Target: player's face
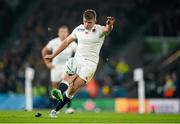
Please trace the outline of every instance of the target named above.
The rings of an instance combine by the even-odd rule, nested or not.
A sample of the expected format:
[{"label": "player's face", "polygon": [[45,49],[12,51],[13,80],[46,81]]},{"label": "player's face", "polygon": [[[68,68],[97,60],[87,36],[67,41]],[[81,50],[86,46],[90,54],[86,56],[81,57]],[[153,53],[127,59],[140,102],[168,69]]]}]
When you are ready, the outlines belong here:
[{"label": "player's face", "polygon": [[62,39],[60,40],[64,40],[69,34],[68,28],[60,28],[58,32],[58,36]]},{"label": "player's face", "polygon": [[92,29],[92,28],[96,22],[95,19],[91,19],[87,20],[88,19],[83,18],[83,22],[85,29],[89,30]]}]

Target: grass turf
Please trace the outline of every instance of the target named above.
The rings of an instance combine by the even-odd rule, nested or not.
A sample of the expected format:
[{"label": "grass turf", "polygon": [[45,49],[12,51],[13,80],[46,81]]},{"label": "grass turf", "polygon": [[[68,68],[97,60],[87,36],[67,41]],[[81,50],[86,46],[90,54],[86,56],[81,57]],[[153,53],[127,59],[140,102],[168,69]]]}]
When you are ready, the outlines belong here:
[{"label": "grass turf", "polygon": [[[58,118],[49,118],[49,111],[47,110],[42,110],[38,111],[34,111],[30,112],[22,111],[0,111],[0,123],[171,123],[169,124],[176,123],[180,123],[180,114],[143,114],[127,113],[123,114],[111,112],[102,112],[98,113],[90,112],[77,112],[73,114],[69,115],[63,113],[59,113],[58,116]],[[36,115],[35,114],[38,112],[42,113],[42,116],[38,118],[34,116]]]}]

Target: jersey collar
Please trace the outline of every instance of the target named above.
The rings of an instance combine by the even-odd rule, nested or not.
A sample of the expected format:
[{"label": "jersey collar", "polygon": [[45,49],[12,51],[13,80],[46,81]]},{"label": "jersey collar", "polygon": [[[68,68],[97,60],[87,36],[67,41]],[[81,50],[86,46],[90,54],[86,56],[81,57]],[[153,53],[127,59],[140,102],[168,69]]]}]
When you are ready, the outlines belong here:
[{"label": "jersey collar", "polygon": [[90,31],[95,32],[96,30],[96,25],[95,23],[91,30],[86,30],[83,24],[82,23],[82,28],[86,31]]}]

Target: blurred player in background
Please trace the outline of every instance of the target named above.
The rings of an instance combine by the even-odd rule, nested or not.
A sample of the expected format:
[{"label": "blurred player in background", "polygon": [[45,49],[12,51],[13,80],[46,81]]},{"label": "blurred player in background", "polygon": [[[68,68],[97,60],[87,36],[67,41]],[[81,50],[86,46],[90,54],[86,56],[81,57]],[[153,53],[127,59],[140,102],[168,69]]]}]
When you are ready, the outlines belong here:
[{"label": "blurred player in background", "polygon": [[[67,69],[69,69],[65,75],[63,79],[63,82],[67,82],[62,84],[64,85],[62,88],[61,86],[59,90],[55,90],[53,91],[53,95],[57,100],[58,98],[59,102],[56,107],[56,108],[51,111],[50,113],[50,117],[57,117],[57,112],[66,104],[71,101],[71,100],[76,92],[84,86],[93,76],[96,70],[98,64],[99,58],[99,53],[105,38],[111,31],[113,27],[114,21],[115,21],[113,17],[107,17],[106,25],[104,26],[103,26],[96,24],[96,12],[93,10],[89,9],[83,12],[83,24],[80,25],[76,27],[73,31],[66,39],[61,42],[63,43],[59,45],[56,51],[51,54],[45,56],[46,61],[50,61],[60,53],[64,51],[66,47],[67,47],[71,44],[70,43],[76,40],[78,41],[78,46],[74,58],[70,60],[66,66]],[[74,75],[71,74],[74,73]]]},{"label": "blurred player in background", "polygon": [[[44,55],[45,56],[51,52],[52,53],[56,52],[55,51],[58,47],[60,45],[64,42],[61,42],[69,35],[69,31],[68,27],[64,25],[65,26],[61,26],[58,31],[58,37],[53,39],[48,42],[46,46],[42,49],[42,53],[43,59],[48,69],[49,67],[50,71],[50,76],[52,88],[58,89],[59,87],[59,83],[65,83],[60,81],[62,81],[64,71],[65,63],[67,60],[69,58],[73,56],[76,50],[77,44],[76,42],[72,42],[66,49],[54,58],[53,57],[52,61],[47,61],[47,59],[44,59]],[[71,102],[69,102],[66,109],[65,113],[73,113],[74,111],[71,107]]]}]

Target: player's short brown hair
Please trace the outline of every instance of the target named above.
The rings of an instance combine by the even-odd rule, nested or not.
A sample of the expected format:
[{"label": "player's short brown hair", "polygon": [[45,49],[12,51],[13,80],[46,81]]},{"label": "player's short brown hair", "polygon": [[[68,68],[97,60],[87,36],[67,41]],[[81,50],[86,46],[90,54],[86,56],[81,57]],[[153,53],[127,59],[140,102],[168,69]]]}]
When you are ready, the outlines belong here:
[{"label": "player's short brown hair", "polygon": [[95,10],[89,9],[88,9],[84,11],[83,16],[84,18],[89,20],[90,19],[95,19],[96,21],[96,14]]}]

